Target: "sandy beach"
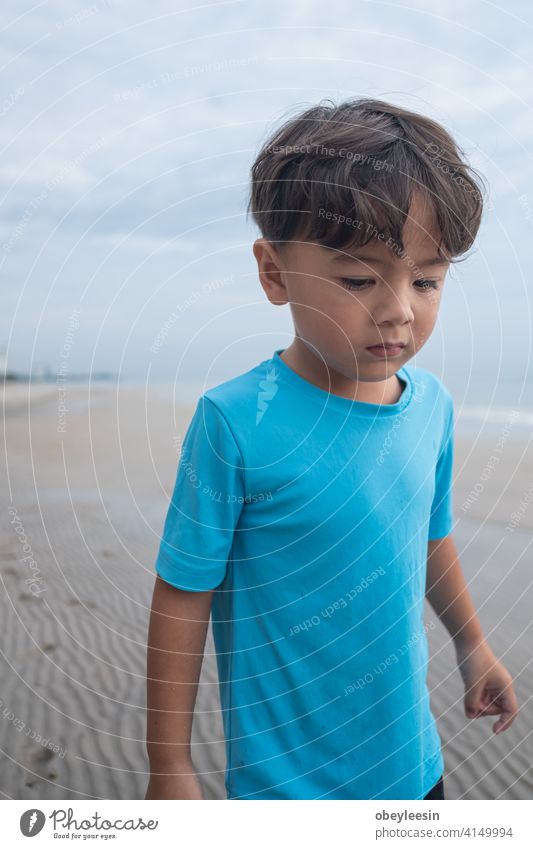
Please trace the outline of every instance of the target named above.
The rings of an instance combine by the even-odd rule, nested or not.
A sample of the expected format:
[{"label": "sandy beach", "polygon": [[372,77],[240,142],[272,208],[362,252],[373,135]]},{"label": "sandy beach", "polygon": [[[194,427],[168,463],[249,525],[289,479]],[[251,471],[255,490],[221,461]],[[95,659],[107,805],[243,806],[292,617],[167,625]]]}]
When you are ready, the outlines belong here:
[{"label": "sandy beach", "polygon": [[[79,384],[66,386],[66,410],[60,410],[55,385],[15,385],[6,386],[2,461],[3,495],[0,556],[2,641],[0,705],[1,770],[0,791],[4,799],[144,799],[149,765],[144,747],[146,643],[156,553],[176,470],[180,442],[194,409],[190,404],[176,405],[156,388]],[[449,636],[428,606],[426,610],[431,659],[429,676],[432,704],[443,743],[447,799],[533,799],[532,681],[533,446],[524,439],[474,439],[456,436],[454,504],[456,517],[455,538],[470,589],[492,648],[513,674],[522,711],[509,730],[496,737],[490,730],[495,718],[467,721],[463,708],[463,689]],[[224,799],[224,749],[213,642],[209,633],[194,722],[193,757],[208,799]]]}]

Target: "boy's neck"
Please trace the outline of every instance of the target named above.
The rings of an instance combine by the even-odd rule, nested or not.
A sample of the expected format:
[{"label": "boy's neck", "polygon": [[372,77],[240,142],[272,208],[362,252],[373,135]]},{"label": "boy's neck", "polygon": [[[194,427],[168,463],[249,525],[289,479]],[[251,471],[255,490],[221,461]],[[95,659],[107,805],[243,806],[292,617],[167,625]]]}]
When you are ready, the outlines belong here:
[{"label": "boy's neck", "polygon": [[314,355],[300,339],[295,338],[289,347],[280,354],[280,358],[301,377],[327,392],[353,400],[377,404],[394,404],[399,400],[405,386],[396,374],[384,381],[353,381],[331,368],[326,366],[323,361]]}]

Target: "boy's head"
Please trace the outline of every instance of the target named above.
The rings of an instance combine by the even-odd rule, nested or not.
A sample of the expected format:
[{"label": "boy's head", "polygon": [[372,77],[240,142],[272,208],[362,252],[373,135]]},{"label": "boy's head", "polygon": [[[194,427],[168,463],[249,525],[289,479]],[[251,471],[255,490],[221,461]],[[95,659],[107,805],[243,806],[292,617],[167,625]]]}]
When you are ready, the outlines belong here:
[{"label": "boy's head", "polygon": [[[434,329],[447,268],[472,246],[480,224],[483,202],[477,175],[463,160],[456,143],[442,126],[426,117],[378,100],[361,99],[330,106],[321,104],[288,121],[263,146],[253,166],[249,209],[263,236],[253,244],[262,286],[273,304],[290,303],[297,338],[324,363],[349,379],[375,381],[389,377],[421,348]],[[367,348],[391,342],[405,343],[401,351],[381,355]]]}]

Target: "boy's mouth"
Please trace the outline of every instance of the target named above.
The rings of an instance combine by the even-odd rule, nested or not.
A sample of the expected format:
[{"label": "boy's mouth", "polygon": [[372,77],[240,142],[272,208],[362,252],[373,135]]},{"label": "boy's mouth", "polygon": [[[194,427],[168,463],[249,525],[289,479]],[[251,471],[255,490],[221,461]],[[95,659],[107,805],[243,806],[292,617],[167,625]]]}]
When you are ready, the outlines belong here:
[{"label": "boy's mouth", "polygon": [[388,358],[398,356],[403,350],[406,344],[402,343],[395,344],[385,343],[380,345],[370,346],[366,349],[376,356],[382,358],[386,357]]}]

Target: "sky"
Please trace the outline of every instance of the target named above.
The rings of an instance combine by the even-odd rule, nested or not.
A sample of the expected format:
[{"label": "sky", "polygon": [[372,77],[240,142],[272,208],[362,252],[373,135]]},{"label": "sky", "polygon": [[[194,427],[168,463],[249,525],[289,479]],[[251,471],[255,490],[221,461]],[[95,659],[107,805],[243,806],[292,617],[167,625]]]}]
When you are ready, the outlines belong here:
[{"label": "sky", "polygon": [[253,366],[293,340],[290,308],[270,305],[261,289],[251,245],[260,234],[246,214],[250,167],[263,141],[287,116],[327,98],[378,97],[429,115],[450,130],[471,164],[484,175],[491,194],[476,244],[447,280],[437,326],[415,362],[436,372],[459,398],[474,403],[533,406],[531,285],[533,228],[533,6],[527,2],[380,2],[247,0],[198,4],[102,0],[28,3],[3,0],[1,8],[0,203],[0,341],[12,370],[63,373],[112,371],[127,379],[213,385]]}]

